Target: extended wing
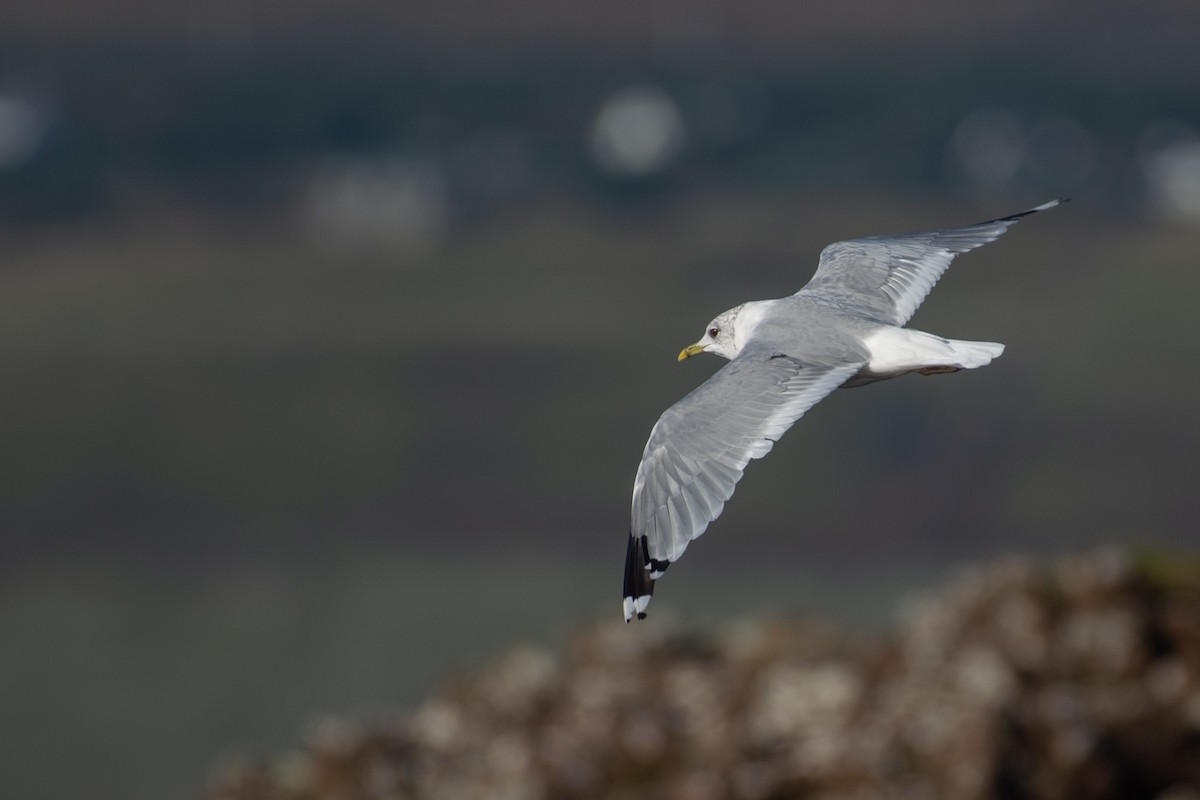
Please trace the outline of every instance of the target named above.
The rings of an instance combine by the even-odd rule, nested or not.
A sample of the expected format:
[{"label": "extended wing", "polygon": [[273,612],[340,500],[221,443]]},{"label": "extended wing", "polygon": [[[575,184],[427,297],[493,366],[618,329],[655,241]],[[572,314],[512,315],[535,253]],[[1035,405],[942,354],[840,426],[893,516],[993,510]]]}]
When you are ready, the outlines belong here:
[{"label": "extended wing", "polygon": [[786,430],[810,408],[860,369],[862,362],[848,362],[831,367],[806,364],[794,358],[760,348],[748,348],[698,388],[665,411],[652,430],[634,484],[631,525],[624,582],[624,605],[626,620],[643,617],[656,579],[719,514],[750,460],[766,455]]},{"label": "extended wing", "polygon": [[1061,201],[1055,200],[1025,211],[998,219],[969,226],[890,236],[878,236],[837,242],[826,247],[820,257],[818,268],[810,282],[797,293],[812,296],[861,316],[901,327],[908,321],[956,256],[993,241],[1024,216],[1056,207]]}]

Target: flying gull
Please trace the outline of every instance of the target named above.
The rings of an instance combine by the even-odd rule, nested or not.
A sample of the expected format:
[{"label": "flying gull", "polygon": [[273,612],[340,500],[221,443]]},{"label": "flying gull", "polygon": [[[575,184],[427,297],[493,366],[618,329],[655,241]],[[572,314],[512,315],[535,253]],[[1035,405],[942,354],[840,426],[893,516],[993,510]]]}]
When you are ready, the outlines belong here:
[{"label": "flying gull", "polygon": [[679,362],[701,353],[714,353],[730,362],[662,415],[650,433],[634,483],[631,525],[626,557],[623,607],[626,621],[644,618],[656,581],[721,512],[749,461],[766,455],[774,444],[806,411],[838,387],[855,387],[913,372],[929,375],[985,366],[1004,351],[1003,344],[950,339],[903,327],[956,256],[995,240],[1021,218],[1059,205],[1057,199],[1023,212],[969,226],[890,236],[869,237],[834,243],[823,249],[814,277],[796,294],[783,298],[742,303],[711,320],[702,338],[679,353]]}]

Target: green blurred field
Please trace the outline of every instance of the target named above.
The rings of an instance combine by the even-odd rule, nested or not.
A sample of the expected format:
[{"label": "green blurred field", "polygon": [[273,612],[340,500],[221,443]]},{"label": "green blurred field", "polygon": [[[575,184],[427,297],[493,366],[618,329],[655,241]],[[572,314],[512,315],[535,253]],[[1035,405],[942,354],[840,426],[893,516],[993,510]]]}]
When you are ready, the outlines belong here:
[{"label": "green blurred field", "polygon": [[[630,480],[646,433],[659,411],[705,377],[717,363],[675,364],[673,354],[711,314],[743,298],[786,293],[804,281],[819,248],[832,237],[961,221],[1012,210],[907,205],[901,198],[800,199],[691,197],[636,219],[552,203],[498,219],[432,255],[338,260],[305,244],[302,231],[249,234],[220,226],[158,224],[119,232],[73,230],[49,247],[38,241],[11,246],[3,279],[4,513],[8,544],[0,624],[9,634],[0,669],[8,720],[7,767],[51,769],[60,742],[84,771],[168,786],[186,762],[198,777],[220,755],[285,745],[310,712],[363,710],[411,703],[449,669],[472,664],[514,638],[555,636],[580,618],[614,613]],[[1197,230],[1115,223],[1078,203],[1021,224],[999,243],[962,259],[915,322],[947,335],[1003,339],[1010,350],[988,370],[939,379],[911,379],[833,396],[753,468],[727,512],[663,585],[655,612],[715,619],[746,612],[825,612],[867,624],[884,623],[905,594],[965,559],[1009,551],[1052,552],[1108,540],[1190,546],[1194,536],[1188,469],[1197,440],[1186,301],[1200,286],[1189,256],[1200,244]],[[42,797],[32,777],[19,793]]]}]

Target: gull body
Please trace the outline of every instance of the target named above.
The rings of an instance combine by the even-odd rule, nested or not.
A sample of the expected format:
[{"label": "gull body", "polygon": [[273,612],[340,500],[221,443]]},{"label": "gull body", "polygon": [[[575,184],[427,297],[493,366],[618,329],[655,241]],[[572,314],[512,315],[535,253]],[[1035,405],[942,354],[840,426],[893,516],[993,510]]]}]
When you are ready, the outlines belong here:
[{"label": "gull body", "polygon": [[[680,352],[679,361],[701,353],[711,353],[730,360],[735,358],[751,343],[769,345],[782,354],[803,353],[806,361],[831,367],[850,359],[862,359],[862,367],[841,386],[858,386],[916,371],[954,371],[984,366],[1003,352],[1004,344],[957,340],[848,315],[801,291],[789,297],[744,303],[718,316],[700,340]],[[801,325],[789,324],[801,320]]]},{"label": "gull body", "polygon": [[720,314],[709,323],[702,338],[679,353],[679,361],[707,352],[731,361],[705,383],[664,412],[652,430],[635,478],[625,570],[623,608],[626,621],[644,617],[657,579],[718,516],[749,461],[764,456],[799,417],[836,388],[860,386],[914,372],[929,375],[983,367],[1004,352],[1003,344],[952,339],[903,327],[956,255],[993,241],[1022,217],[1059,205],[1058,199],[1017,214],[969,226],[893,236],[864,238],[831,244],[822,252],[814,278],[793,296],[745,302]]}]

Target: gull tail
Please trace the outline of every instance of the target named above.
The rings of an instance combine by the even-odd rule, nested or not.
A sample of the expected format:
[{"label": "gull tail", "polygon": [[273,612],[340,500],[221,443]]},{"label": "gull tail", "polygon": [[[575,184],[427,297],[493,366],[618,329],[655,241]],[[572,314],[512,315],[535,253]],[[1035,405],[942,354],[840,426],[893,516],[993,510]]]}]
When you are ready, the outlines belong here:
[{"label": "gull tail", "polygon": [[962,369],[972,369],[985,366],[1002,354],[1005,348],[1003,344],[992,342],[982,342],[950,339],[945,341],[949,348],[953,366]]},{"label": "gull tail", "polygon": [[916,371],[925,375],[953,372],[963,369],[973,369],[984,366],[1002,354],[1005,348],[1003,344],[949,339],[913,329],[885,326],[864,340],[870,354],[870,359],[863,369],[844,385],[856,386]]}]

